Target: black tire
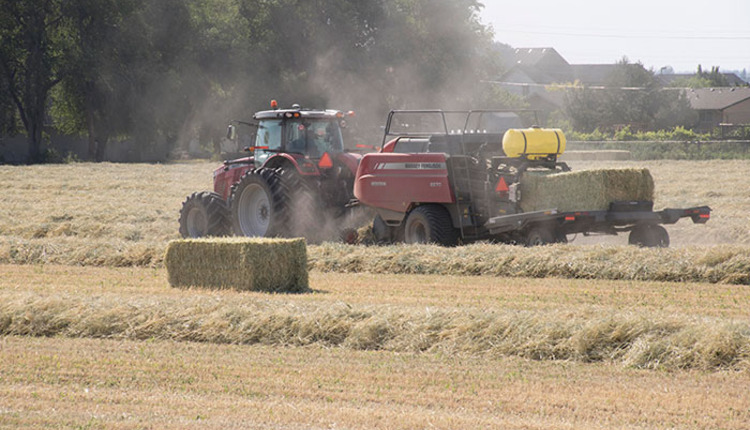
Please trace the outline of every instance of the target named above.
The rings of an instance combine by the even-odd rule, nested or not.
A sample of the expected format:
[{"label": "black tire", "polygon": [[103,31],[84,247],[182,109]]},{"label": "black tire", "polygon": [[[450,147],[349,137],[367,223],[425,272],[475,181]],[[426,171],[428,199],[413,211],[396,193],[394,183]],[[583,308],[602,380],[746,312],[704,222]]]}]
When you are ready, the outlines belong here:
[{"label": "black tire", "polygon": [[234,233],[240,236],[257,237],[270,237],[283,235],[287,231],[289,198],[282,192],[279,172],[273,169],[261,168],[248,171],[232,188],[231,211],[232,226]]},{"label": "black tire", "polygon": [[560,231],[555,231],[554,235],[555,237],[555,243],[563,244],[567,244],[568,243],[568,239],[566,234]]},{"label": "black tire", "polygon": [[410,212],[406,219],[404,227],[404,241],[411,244],[416,243],[434,243],[445,246],[454,246],[458,243],[459,234],[458,230],[453,225],[450,214],[444,207],[437,205],[423,205],[417,207]]},{"label": "black tire", "polygon": [[632,229],[629,236],[629,244],[644,247],[657,247],[664,248],[669,247],[670,241],[668,233],[664,227],[654,224],[639,224]]},{"label": "black tire", "polygon": [[551,228],[542,226],[537,226],[529,229],[525,236],[525,242],[526,246],[530,247],[535,246],[541,246],[555,243],[559,240],[555,236],[555,234]]},{"label": "black tire", "polygon": [[228,236],[231,232],[229,216],[229,211],[225,202],[218,194],[212,192],[204,191],[191,194],[183,203],[180,213],[179,224],[180,222],[179,232],[183,238],[195,238],[211,236]]},{"label": "black tire", "polygon": [[330,217],[321,207],[320,196],[314,181],[303,178],[294,167],[289,165],[276,170],[280,177],[280,192],[287,203],[288,212],[287,217],[288,226],[287,233],[290,236],[307,238],[311,243],[316,243],[326,239],[334,239],[340,230],[333,225],[325,226]]}]

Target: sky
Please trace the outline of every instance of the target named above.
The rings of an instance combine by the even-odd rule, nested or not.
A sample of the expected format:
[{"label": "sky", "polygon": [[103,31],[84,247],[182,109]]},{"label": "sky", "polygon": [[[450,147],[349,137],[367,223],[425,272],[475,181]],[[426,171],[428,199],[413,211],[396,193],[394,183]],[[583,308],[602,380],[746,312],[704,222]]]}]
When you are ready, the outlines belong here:
[{"label": "sky", "polygon": [[639,62],[658,73],[663,67],[670,66],[677,72],[694,72],[700,63],[705,70],[717,65],[723,71],[746,69],[750,75],[750,0],[725,0],[713,2],[690,0],[589,0],[523,0],[517,1],[483,0],[484,7],[481,16],[483,23],[493,25],[496,40],[516,48],[553,47],[571,64],[612,64],[626,56],[632,62]]}]

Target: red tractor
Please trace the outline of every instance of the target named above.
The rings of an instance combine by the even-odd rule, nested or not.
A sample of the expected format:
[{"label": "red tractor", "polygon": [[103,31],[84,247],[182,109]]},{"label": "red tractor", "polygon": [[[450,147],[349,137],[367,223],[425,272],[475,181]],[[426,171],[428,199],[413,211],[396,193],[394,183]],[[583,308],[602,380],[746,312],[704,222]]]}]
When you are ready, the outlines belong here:
[{"label": "red tractor", "polygon": [[180,215],[180,233],[184,237],[221,236],[232,235],[263,237],[283,236],[305,237],[313,241],[329,239],[355,224],[353,189],[354,177],[362,155],[345,150],[342,133],[348,114],[341,111],[303,109],[297,104],[288,109],[279,109],[274,100],[272,110],[257,112],[253,117],[254,122],[236,122],[229,126],[228,137],[253,155],[226,161],[213,172],[214,190],[192,193],[183,204]]}]

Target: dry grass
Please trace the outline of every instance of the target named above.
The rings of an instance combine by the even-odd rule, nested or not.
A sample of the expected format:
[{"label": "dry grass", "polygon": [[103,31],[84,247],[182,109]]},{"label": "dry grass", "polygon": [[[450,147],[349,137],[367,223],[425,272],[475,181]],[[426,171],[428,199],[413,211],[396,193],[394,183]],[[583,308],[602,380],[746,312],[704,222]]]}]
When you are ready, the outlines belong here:
[{"label": "dry grass", "polygon": [[[304,296],[269,296],[222,291],[212,293],[169,289],[165,279],[156,279],[149,269],[131,269],[142,281],[127,281],[131,286],[111,282],[108,270],[98,272],[108,283],[88,283],[92,269],[46,268],[38,275],[28,266],[11,271],[19,275],[0,290],[0,335],[86,337],[133,340],[149,339],[216,343],[335,347],[354,350],[384,350],[402,353],[424,352],[492,357],[516,356],[538,360],[569,360],[579,362],[613,362],[640,368],[680,369],[693,368],[708,370],[724,368],[750,369],[750,326],[739,317],[745,312],[741,303],[747,303],[748,291],[735,286],[715,293],[700,288],[699,299],[689,286],[683,294],[668,284],[653,284],[652,306],[640,305],[625,293],[600,291],[586,295],[603,297],[592,303],[566,303],[565,297],[597,285],[584,281],[559,285],[555,288],[531,288],[535,295],[501,302],[491,288],[474,286],[468,278],[442,279],[442,295],[427,288],[438,278],[403,278],[415,285],[404,294],[398,288],[397,277],[371,278],[368,286],[374,291],[365,299],[347,300],[363,287],[346,285],[351,278],[313,277],[313,288],[332,288],[335,292],[321,292]],[[529,293],[528,280],[508,288]],[[52,278],[61,286],[33,286]],[[702,312],[714,306],[725,308],[723,312]],[[523,305],[529,301],[546,303],[552,306]],[[113,271],[113,278],[120,279],[121,271]],[[611,284],[625,290],[628,284]],[[414,293],[417,288],[425,289],[419,296]]]},{"label": "dry grass", "polygon": [[449,355],[466,354],[497,358],[515,356],[536,360],[570,360],[580,362],[614,362],[637,368],[712,370],[726,368],[750,370],[750,325],[745,322],[643,313],[619,313],[604,315],[564,311],[462,310],[425,309],[341,304],[337,306],[309,304],[293,306],[259,301],[235,303],[217,298],[154,299],[149,297],[131,298],[126,303],[107,297],[90,298],[22,294],[2,297],[0,308],[0,334],[4,335],[142,340],[148,339],[250,345],[338,347],[355,350],[383,350],[401,353],[431,352]]},{"label": "dry grass", "polygon": [[[635,280],[644,269],[676,282],[695,275],[712,282],[741,282],[748,273],[745,245],[750,244],[750,196],[744,183],[750,168],[744,161],[623,163],[580,167],[648,167],[656,181],[657,207],[710,204],[714,218],[704,227],[682,222],[671,228],[673,243],[735,244],[731,247],[677,249],[652,255],[630,247],[550,247],[521,258],[528,249],[480,245],[445,256],[440,248],[354,248],[328,244],[311,250],[313,268],[339,265],[338,271],[356,265],[376,273],[345,274],[311,271],[312,294],[288,295],[169,288],[162,258],[168,241],[177,238],[177,217],[181,202],[192,191],[210,188],[211,163],[159,165],[91,165],[0,167],[0,182],[8,192],[0,197],[0,261],[34,265],[0,265],[0,428],[478,428],[746,428],[750,415],[748,398],[750,339],[747,315],[750,289],[743,285],[574,279],[382,274],[377,262],[406,272],[439,273],[462,259],[463,273],[473,275],[502,264],[528,276],[542,276],[546,266],[574,253],[589,266],[571,264],[587,277],[611,277],[619,269]],[[109,267],[54,266],[50,263]]]},{"label": "dry grass", "polygon": [[62,165],[14,166],[0,166],[0,185],[4,191],[0,199],[0,261],[18,263],[57,262],[65,264],[83,264],[117,266],[140,265],[161,265],[167,241],[179,238],[177,222],[182,201],[193,191],[211,189],[211,172],[217,163],[196,162],[163,165],[137,164],[86,163]]},{"label": "dry grass", "polygon": [[53,338],[49,339],[6,337],[0,339],[0,428],[173,429],[387,428],[392,429],[436,428],[443,429],[470,428],[535,429],[543,430],[620,428],[745,429],[750,418],[749,372],[652,372],[598,364],[535,362],[513,358],[490,360],[482,358],[311,348],[282,348],[166,342],[146,342]]},{"label": "dry grass", "polygon": [[402,245],[383,247],[368,247],[339,244],[326,244],[310,248],[309,264],[312,269],[323,271],[386,273],[503,276],[521,277],[554,277],[595,279],[725,283],[750,284],[750,247],[700,247],[665,249],[646,249],[629,246],[588,246],[560,245],[529,248],[507,245],[478,244],[454,248],[418,245]]},{"label": "dry grass", "polygon": [[[195,162],[160,165],[132,164],[82,164],[31,166],[0,166],[0,185],[5,191],[0,198],[0,262],[76,264],[116,266],[143,265],[160,267],[167,241],[179,238],[177,220],[182,202],[192,191],[211,189],[211,173],[217,163]],[[696,225],[684,220],[669,228],[673,246],[698,245],[750,245],[750,196],[744,179],[750,176],[750,164],[744,161],[680,161],[602,162],[570,162],[574,170],[600,168],[648,168],[654,178],[656,190],[656,208],[681,207],[708,204],[714,211],[708,225]],[[627,240],[622,235],[614,238],[577,239],[575,243],[591,243],[624,244]]]}]

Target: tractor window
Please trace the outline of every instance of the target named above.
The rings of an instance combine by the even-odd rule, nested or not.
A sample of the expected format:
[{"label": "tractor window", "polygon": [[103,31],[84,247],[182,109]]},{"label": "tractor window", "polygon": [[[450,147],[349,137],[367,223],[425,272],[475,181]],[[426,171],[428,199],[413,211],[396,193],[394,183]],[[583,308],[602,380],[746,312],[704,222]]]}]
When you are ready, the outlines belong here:
[{"label": "tractor window", "polygon": [[288,121],[287,128],[286,150],[290,152],[295,152],[303,154],[313,158],[320,158],[325,152],[334,153],[338,153],[343,151],[341,131],[337,122],[322,120],[304,120],[300,121]]},{"label": "tractor window", "polygon": [[[258,127],[256,142],[255,144],[256,148],[265,148],[278,151],[281,147],[281,141],[282,121],[278,120],[269,120],[265,121],[261,121]],[[254,153],[256,166],[262,165],[274,151],[268,151],[265,149],[256,149]]]}]

